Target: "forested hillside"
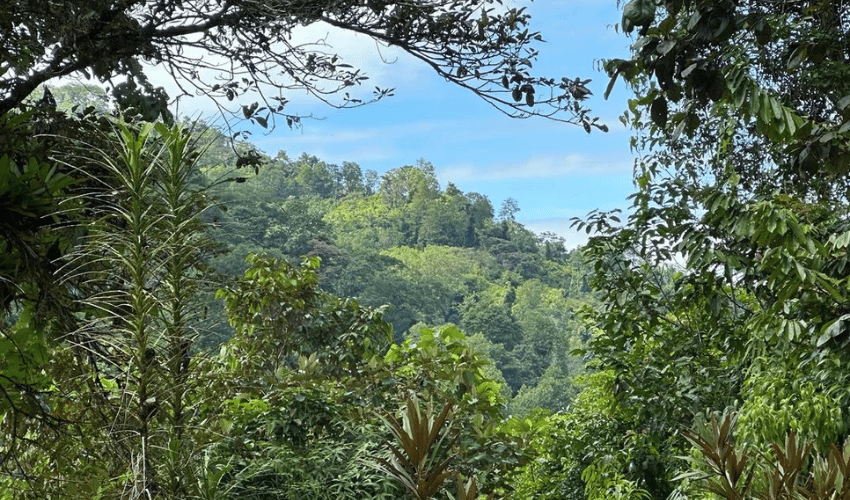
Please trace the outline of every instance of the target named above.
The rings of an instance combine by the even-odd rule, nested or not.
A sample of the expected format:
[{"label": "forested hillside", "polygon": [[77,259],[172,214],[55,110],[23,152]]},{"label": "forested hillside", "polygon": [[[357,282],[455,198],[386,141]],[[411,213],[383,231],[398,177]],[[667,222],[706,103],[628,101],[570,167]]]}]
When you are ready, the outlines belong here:
[{"label": "forested hillside", "polygon": [[[259,170],[235,169],[237,157],[220,131],[210,130],[208,146],[200,161],[208,185],[227,178],[212,191],[219,207],[207,215],[212,227],[210,235],[221,244],[221,251],[209,263],[227,279],[243,274],[248,254],[263,254],[297,263],[307,255],[321,258],[320,280],[321,288],[341,297],[352,297],[369,307],[385,307],[384,318],[391,323],[397,343],[415,334],[420,328],[454,324],[466,333],[474,345],[492,358],[511,395],[516,397],[509,407],[512,413],[525,414],[537,406],[553,411],[565,409],[574,393],[571,377],[583,371],[583,363],[569,352],[582,346],[588,331],[577,318],[578,309],[592,302],[580,251],[568,252],[556,234],[535,235],[515,220],[513,200],[505,200],[497,216],[490,200],[480,193],[464,193],[449,182],[443,190],[432,165],[423,160],[379,174],[349,161],[335,166],[305,153],[293,160],[283,151],[273,158],[265,157]],[[212,347],[229,337],[231,331],[222,324],[217,333],[201,336],[200,345]],[[238,146],[245,152],[256,149],[245,141]]]},{"label": "forested hillside", "polygon": [[[286,95],[297,90],[340,108],[361,106],[392,95],[390,88],[361,89],[366,76],[334,54],[324,39],[296,44],[292,31],[320,22],[405,50],[438,75],[512,117],[537,117],[605,131],[585,106],[589,81],[532,74],[541,34],[531,31],[525,7],[491,7],[477,0],[276,2],[173,0],[43,2],[0,1],[0,472],[0,500],[103,499],[536,500],[833,500],[850,498],[850,26],[850,11],[843,0],[628,0],[618,28],[631,36],[631,54],[601,63],[611,78],[605,96],[622,80],[633,94],[622,116],[635,154],[634,191],[627,211],[594,211],[574,223],[590,235],[586,247],[568,252],[556,235],[534,235],[514,219],[518,206],[510,197],[497,207],[485,196],[442,184],[426,160],[378,174],[349,161],[335,166],[311,156],[263,155],[240,136],[182,118],[144,72],[155,65],[173,77],[183,93],[209,97],[223,117],[260,127],[301,124]],[[109,89],[39,87],[68,75],[99,78]]]},{"label": "forested hillside", "polygon": [[[538,404],[563,408],[570,393],[536,389],[560,386],[573,368],[565,351],[581,335],[566,304],[576,301],[577,269],[555,240],[543,244],[506,214],[497,221],[486,198],[439,185],[427,164],[399,168],[378,178],[350,163],[335,168],[311,157],[270,159],[185,122],[158,78],[168,73],[183,96],[196,95],[214,106],[234,139],[243,127],[299,127],[304,117],[290,100],[297,92],[337,108],[359,107],[391,96],[394,89],[366,84],[368,76],[335,53],[324,38],[293,41],[293,33],[317,23],[354,33],[412,55],[433,73],[511,117],[539,117],[602,130],[564,76],[537,74],[532,68],[542,36],[529,28],[530,16],[521,8],[492,9],[476,0],[387,3],[336,1],[287,2],[150,0],[130,1],[0,1],[0,499],[100,498],[105,499],[383,499],[450,495],[460,500],[511,492],[511,473],[534,458],[532,420],[508,417],[509,402],[520,415]],[[107,86],[102,92],[79,86],[52,92],[62,77],[93,79]]]}]

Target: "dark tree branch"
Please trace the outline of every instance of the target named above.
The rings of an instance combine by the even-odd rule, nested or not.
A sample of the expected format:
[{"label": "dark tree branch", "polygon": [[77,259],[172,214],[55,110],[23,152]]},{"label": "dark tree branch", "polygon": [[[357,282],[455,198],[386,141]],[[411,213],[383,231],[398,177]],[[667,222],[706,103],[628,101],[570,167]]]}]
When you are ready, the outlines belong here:
[{"label": "dark tree branch", "polygon": [[[213,98],[224,111],[223,98],[230,102],[247,93],[258,92],[263,106],[256,106],[244,118],[263,121],[284,116],[291,125],[299,116],[284,111],[287,90],[304,90],[325,103],[338,108],[358,107],[390,95],[392,89],[379,89],[371,96],[352,95],[349,91],[368,79],[360,70],[342,62],[322,39],[310,44],[292,44],[293,29],[322,21],[336,28],[369,36],[378,42],[399,47],[421,61],[446,80],[468,90],[509,116],[520,118],[535,116],[602,129],[579,102],[587,95],[572,92],[569,80],[531,76],[530,70],[537,53],[531,46],[543,38],[527,29],[530,17],[518,8],[496,14],[489,0],[429,0],[415,3],[353,0],[285,1],[228,0],[222,4],[208,0],[129,0],[121,2],[70,0],[49,9],[34,0],[23,0],[10,10],[12,31],[3,46],[8,48],[9,59],[0,62],[6,76],[0,76],[0,114],[16,107],[40,85],[54,78],[80,72],[106,81],[118,75],[135,75],[133,59],[142,59],[154,64],[164,64],[183,92],[192,86],[194,93]],[[185,48],[202,51],[201,58],[186,56]],[[201,72],[214,72],[216,81],[205,81]],[[230,68],[214,64],[216,57],[229,62]],[[229,111],[234,116],[242,107]]]}]

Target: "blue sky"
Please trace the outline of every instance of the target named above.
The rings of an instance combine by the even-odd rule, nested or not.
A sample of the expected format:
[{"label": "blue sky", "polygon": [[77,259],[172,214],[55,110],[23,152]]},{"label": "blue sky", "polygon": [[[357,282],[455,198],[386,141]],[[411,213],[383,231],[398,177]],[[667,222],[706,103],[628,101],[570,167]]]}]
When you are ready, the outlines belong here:
[{"label": "blue sky", "polygon": [[[533,3],[521,2],[532,16],[532,29],[541,32],[548,43],[541,44],[535,73],[553,77],[592,78],[589,106],[611,128],[608,134],[595,130],[589,136],[581,127],[540,119],[520,120],[508,118],[466,90],[453,86],[433,74],[427,66],[395,50],[378,47],[365,37],[331,32],[328,27],[314,26],[305,29],[304,37],[326,37],[350,64],[363,68],[371,78],[365,85],[397,88],[393,97],[358,109],[336,110],[299,94],[292,96],[291,110],[321,118],[305,121],[302,129],[291,130],[284,125],[267,134],[258,128],[250,140],[273,157],[280,149],[297,158],[303,151],[330,163],[355,162],[363,168],[381,172],[424,159],[434,164],[442,186],[451,181],[464,191],[476,191],[489,197],[497,211],[503,200],[511,196],[519,202],[518,220],[536,232],[553,231],[565,237],[570,248],[586,239],[568,229],[570,218],[597,209],[627,208],[626,198],[632,191],[633,157],[628,149],[629,132],[617,120],[626,108],[628,90],[620,82],[607,102],[602,97],[609,78],[598,70],[599,59],[627,56],[629,39],[612,28],[622,15],[614,0],[540,0]],[[181,111],[191,113],[196,104],[183,101]],[[387,65],[382,59],[396,61]]]}]

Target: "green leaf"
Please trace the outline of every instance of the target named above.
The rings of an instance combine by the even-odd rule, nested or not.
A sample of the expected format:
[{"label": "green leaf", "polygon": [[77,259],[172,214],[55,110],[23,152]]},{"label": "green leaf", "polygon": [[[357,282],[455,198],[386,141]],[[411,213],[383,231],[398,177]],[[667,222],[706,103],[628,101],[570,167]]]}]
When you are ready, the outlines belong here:
[{"label": "green leaf", "polygon": [[750,82],[749,103],[749,116],[756,118],[758,118],[760,114],[759,111],[761,102],[760,98],[761,94],[761,90],[759,86],[754,82]]},{"label": "green leaf", "polygon": [[759,112],[759,116],[763,124],[767,126],[771,126],[772,119],[771,110],[772,112],[771,103],[771,99],[769,95],[765,92],[761,94]]},{"label": "green leaf", "polygon": [[835,300],[840,302],[844,302],[846,300],[846,296],[827,279],[822,278],[818,280],[819,286],[826,290],[829,295]]},{"label": "green leaf", "polygon": [[800,44],[790,57],[786,68],[790,71],[794,70],[801,65],[803,61],[807,60],[808,48],[805,44]]},{"label": "green leaf", "polygon": [[783,115],[785,119],[785,123],[786,131],[789,137],[793,137],[797,130],[797,126],[794,114],[792,112],[789,108],[783,108]]},{"label": "green leaf", "polygon": [[656,8],[655,0],[631,0],[624,6],[623,13],[622,22],[624,29],[627,33],[631,31],[633,27],[641,27],[650,25],[654,20]]},{"label": "green leaf", "polygon": [[837,236],[833,236],[834,239],[833,246],[836,249],[842,249],[846,247],[850,244],[850,231],[846,231]]},{"label": "green leaf", "polygon": [[769,99],[773,116],[778,118],[781,120],[783,117],[783,111],[781,103],[776,99],[770,95]]},{"label": "green leaf", "polygon": [[847,321],[850,321],[850,314],[845,314],[826,324],[823,328],[821,334],[817,340],[816,345],[817,347],[821,347],[830,340],[842,334],[846,328]]},{"label": "green leaf", "polygon": [[655,50],[662,56],[667,54],[676,47],[676,40],[662,40],[658,45]]},{"label": "green leaf", "polygon": [[668,104],[665,97],[662,96],[655,99],[652,103],[650,109],[650,114],[654,123],[661,128],[666,127],[668,116]]}]

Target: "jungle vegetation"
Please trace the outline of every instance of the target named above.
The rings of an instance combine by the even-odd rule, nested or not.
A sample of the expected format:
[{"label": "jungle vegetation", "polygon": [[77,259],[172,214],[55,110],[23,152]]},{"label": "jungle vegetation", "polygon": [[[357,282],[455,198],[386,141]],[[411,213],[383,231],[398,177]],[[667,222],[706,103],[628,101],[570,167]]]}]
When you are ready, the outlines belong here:
[{"label": "jungle vegetation", "polygon": [[[521,8],[491,8],[488,2],[286,2],[159,0],[33,2],[0,2],[0,460],[0,498],[475,498],[562,499],[633,498],[818,499],[850,497],[848,357],[850,341],[848,174],[850,167],[850,10],[842,0],[629,0],[618,28],[631,37],[631,54],[603,62],[613,85],[626,84],[634,93],[621,119],[634,131],[635,191],[626,214],[594,212],[574,223],[592,236],[584,248],[568,251],[554,235],[535,235],[515,221],[516,204],[506,199],[498,212],[485,196],[441,185],[427,160],[378,174],[351,162],[332,166],[308,154],[265,156],[233,130],[237,115],[261,126],[301,125],[285,94],[299,88],[342,108],[390,96],[391,88],[358,96],[365,75],[318,45],[287,45],[292,28],[320,21],[405,49],[446,79],[513,116],[546,118],[604,131],[584,106],[589,95],[574,82],[531,74],[538,34],[527,30],[530,19]],[[173,115],[164,92],[146,79],[143,63],[164,66],[177,81],[214,100],[229,120],[223,131]],[[108,82],[106,90],[69,87],[53,90],[39,86],[77,72]],[[202,66],[217,57],[233,62],[223,69]],[[205,82],[201,70],[218,71],[219,80]]]}]

